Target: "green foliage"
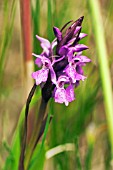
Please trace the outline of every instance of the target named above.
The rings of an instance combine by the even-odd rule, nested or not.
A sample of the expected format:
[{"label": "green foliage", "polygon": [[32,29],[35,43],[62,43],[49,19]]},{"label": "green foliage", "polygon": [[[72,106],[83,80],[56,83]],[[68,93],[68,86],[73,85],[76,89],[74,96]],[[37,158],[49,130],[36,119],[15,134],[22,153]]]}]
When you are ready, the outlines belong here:
[{"label": "green foliage", "polygon": [[[15,131],[14,135],[12,139],[12,145],[10,149],[9,147],[9,152],[10,150],[8,158],[6,160],[5,167],[4,165],[4,170],[18,170],[18,166],[20,154],[20,149],[22,138],[21,140],[22,134],[23,124],[25,116],[25,106],[24,106],[20,114],[20,117]],[[31,102],[30,107],[31,109],[35,104],[36,106],[37,101],[40,97],[40,91],[37,91],[37,93],[34,97]]]},{"label": "green foliage", "polygon": [[99,63],[100,75],[102,83],[103,94],[105,106],[106,113],[106,117],[108,124],[109,137],[110,139],[111,145],[111,149],[112,161],[113,159],[113,104],[112,87],[112,81],[110,76],[110,72],[109,68],[108,59],[107,49],[105,41],[105,35],[103,27],[102,18],[100,10],[100,5],[98,1],[98,0],[93,1],[89,0],[89,5],[91,13],[91,16],[93,20],[93,26],[95,37],[95,41],[97,49]]},{"label": "green foliage", "polygon": [[51,0],[48,0],[47,3],[47,36],[50,41],[54,40],[53,39],[53,36],[52,31],[53,33],[52,28],[52,7]]},{"label": "green foliage", "polygon": [[[6,56],[7,52],[6,54],[8,48],[11,41],[13,29],[15,15],[16,5],[16,0],[12,0],[14,1],[9,3],[9,1],[7,0],[2,1],[4,2],[4,22],[3,26],[2,43],[0,45],[1,45],[0,54],[0,84],[1,86],[2,82],[5,66]],[[9,8],[9,4],[11,3],[11,8]],[[10,23],[9,21],[10,18]]]},{"label": "green foliage", "polygon": [[39,170],[43,170],[44,166],[45,158],[45,145],[42,146],[42,144],[38,144],[35,150],[32,158],[30,164],[28,168],[28,170],[33,170],[37,169],[37,166]]},{"label": "green foliage", "polygon": [[[99,9],[100,13],[97,14],[97,9],[95,3],[96,1],[87,0],[87,2],[74,0],[70,1],[66,0],[61,1],[59,0],[51,0],[43,1],[41,0],[31,1],[33,37],[33,52],[37,54],[41,54],[41,48],[39,43],[35,36],[37,34],[46,38],[47,37],[51,42],[54,38],[52,28],[54,25],[61,28],[64,24],[70,20],[76,20],[79,16],[85,15],[82,31],[88,33],[88,37],[85,38],[80,42],[89,45],[89,50],[84,53],[90,58],[92,59],[92,63],[87,65],[85,72],[88,78],[75,90],[76,100],[67,107],[63,105],[54,103],[53,99],[49,102],[48,117],[43,136],[36,148],[31,159],[28,170],[45,170],[44,165],[47,160],[45,155],[47,150],[54,147],[68,143],[74,144],[75,148],[71,152],[67,150],[59,152],[59,154],[53,155],[51,159],[52,163],[52,168],[50,164],[50,169],[59,170],[69,170],[73,169],[82,170],[90,170],[94,165],[91,163],[97,158],[95,158],[100,150],[100,146],[98,146],[98,141],[102,142],[101,146],[103,151],[100,155],[105,157],[105,161],[103,164],[106,166],[106,169],[110,168],[110,154],[113,143],[113,131],[112,127],[113,123],[112,108],[112,90],[110,84],[111,84],[109,74],[111,67],[112,69],[113,54],[112,45],[113,39],[111,30],[113,26],[112,21],[112,14],[113,2],[110,0],[108,4],[106,0]],[[16,0],[11,3],[7,0],[3,1],[4,9],[4,22],[2,25],[2,38],[0,44],[0,85],[2,85],[4,74],[5,65],[7,58],[8,50],[12,37],[16,6]],[[25,107],[25,105],[20,113],[20,117],[16,127],[15,132],[11,138],[11,147],[8,141],[3,141],[2,145],[8,155],[4,164],[3,170],[18,170],[18,166],[20,153]],[[97,130],[99,125],[104,122],[107,123],[110,138],[104,143],[106,136],[103,141],[102,134],[100,132],[98,140],[91,144],[86,141],[86,129],[91,122],[95,123]],[[37,102],[41,96],[39,89],[30,104],[30,110],[37,106]],[[104,22],[100,30],[100,22],[97,20],[100,16]],[[108,55],[111,55],[109,68],[109,60],[105,55],[108,47]],[[50,124],[50,119],[50,115],[54,115]],[[104,43],[106,38],[107,47]],[[106,128],[103,132],[107,134]],[[0,93],[4,92],[0,88]],[[0,158],[3,163],[5,160]],[[105,109],[106,111],[106,119],[105,116]],[[96,147],[96,155],[95,152],[95,145]],[[103,34],[104,29],[106,32]],[[8,21],[10,16],[10,22]],[[81,150],[84,150],[83,154]],[[107,159],[106,157],[107,152]]]},{"label": "green foliage", "polygon": [[35,150],[31,161],[28,169],[31,170],[33,170],[37,168],[37,166],[39,170],[43,170],[45,158],[45,153],[46,149],[45,151],[45,145],[44,144],[46,139],[49,126],[51,117],[51,111],[49,111],[49,112],[45,128],[43,136],[42,143],[38,145],[37,146]]},{"label": "green foliage", "polygon": [[78,170],[82,170],[81,160],[80,155],[78,141],[77,137],[75,140],[75,146],[76,150],[75,148],[75,154],[77,167]]},{"label": "green foliage", "polygon": [[87,170],[91,170],[91,165],[92,157],[93,149],[93,145],[89,145],[88,148],[86,155],[85,166],[85,168],[83,169]]}]

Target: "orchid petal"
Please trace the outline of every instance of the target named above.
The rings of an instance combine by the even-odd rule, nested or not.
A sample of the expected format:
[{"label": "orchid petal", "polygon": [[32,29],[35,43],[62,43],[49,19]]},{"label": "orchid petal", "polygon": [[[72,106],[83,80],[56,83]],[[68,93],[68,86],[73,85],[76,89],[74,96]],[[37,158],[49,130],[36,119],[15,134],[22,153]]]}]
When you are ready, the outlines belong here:
[{"label": "orchid petal", "polygon": [[49,48],[51,48],[51,44],[50,43],[48,40],[37,35],[36,34],[36,38],[41,42],[41,46],[45,52],[49,55]]},{"label": "orchid petal", "polygon": [[55,97],[55,102],[60,103],[65,103],[66,106],[68,106],[68,101],[66,99],[66,90],[63,88],[58,88],[57,90],[56,88],[54,99]]},{"label": "orchid petal", "polygon": [[73,102],[71,101],[75,100],[74,91],[74,86],[73,85],[69,85],[66,89],[66,97],[68,102]]},{"label": "orchid petal", "polygon": [[47,81],[49,69],[42,69],[38,71],[32,73],[32,79],[33,77],[36,81],[36,85],[38,85],[42,83],[42,82],[46,82]]},{"label": "orchid petal", "polygon": [[57,44],[57,39],[55,38],[53,42],[52,41],[51,45],[52,50]]},{"label": "orchid petal", "polygon": [[92,62],[90,61],[92,60],[87,57],[82,55],[77,57],[76,56],[75,61],[77,59],[81,61],[79,62],[87,63],[88,62]]},{"label": "orchid petal", "polygon": [[52,83],[55,84],[56,84],[56,75],[54,70],[53,67],[48,68],[50,69],[51,79]]},{"label": "orchid petal", "polygon": [[66,55],[67,55],[67,54],[69,50],[70,49],[66,46],[62,46],[59,51],[59,53],[61,56]]},{"label": "orchid petal", "polygon": [[79,39],[82,39],[88,35],[84,33],[80,33],[79,35]]},{"label": "orchid petal", "polygon": [[36,58],[35,60],[35,64],[39,66],[37,67],[41,67],[42,66],[42,62],[40,58]]},{"label": "orchid petal", "polygon": [[62,39],[62,32],[58,29],[60,28],[54,27],[53,28],[54,33],[58,40],[59,41],[63,40]]},{"label": "orchid petal", "polygon": [[31,54],[36,57],[41,59],[43,57],[40,55],[38,55],[34,53]]},{"label": "orchid petal", "polygon": [[81,30],[79,29],[83,28],[81,26],[77,26],[74,32],[74,34],[75,36],[77,32]]},{"label": "orchid petal", "polygon": [[74,52],[80,52],[89,48],[85,45],[83,44],[78,44],[76,45],[74,46],[76,47],[70,47],[70,51],[71,50]]},{"label": "orchid petal", "polygon": [[72,82],[72,83],[76,83],[76,81],[80,80],[84,81],[84,80],[86,77],[80,74],[78,74],[76,70],[74,70],[76,69],[71,66],[67,66],[67,69],[66,67],[64,71],[67,75],[68,76],[71,78]]}]

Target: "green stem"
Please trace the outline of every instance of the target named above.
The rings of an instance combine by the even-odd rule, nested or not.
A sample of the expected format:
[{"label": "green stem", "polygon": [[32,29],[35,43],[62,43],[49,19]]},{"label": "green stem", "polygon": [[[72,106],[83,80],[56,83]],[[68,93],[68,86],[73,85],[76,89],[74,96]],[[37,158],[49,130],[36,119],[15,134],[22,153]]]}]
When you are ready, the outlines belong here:
[{"label": "green stem", "polygon": [[29,109],[30,103],[35,92],[37,86],[38,85],[34,84],[28,96],[26,104],[25,114],[24,129],[23,139],[22,144],[20,157],[19,166],[19,170],[24,170],[24,157],[26,145],[27,133],[27,122]]},{"label": "green stem", "polygon": [[93,153],[94,145],[92,144],[91,143],[88,147],[85,160],[85,168],[83,169],[87,170],[91,170],[91,166]]},{"label": "green stem", "polygon": [[32,136],[28,146],[26,150],[25,161],[25,170],[27,170],[32,156],[34,149],[34,148],[36,145],[37,139],[39,135],[40,130],[42,123],[43,119],[45,115],[47,105],[47,101],[46,103],[45,100],[42,98],[39,110],[38,116],[36,121],[35,128],[34,128]]},{"label": "green stem", "polygon": [[76,138],[75,141],[75,145],[76,149],[75,150],[76,158],[76,162],[77,168],[78,170],[82,170],[82,166],[81,161],[79,149],[78,138]]},{"label": "green stem", "polygon": [[41,145],[39,150],[38,155],[37,154],[35,158],[34,156],[34,159],[30,162],[29,169],[33,166],[33,162],[34,164],[38,156],[38,158],[39,158],[41,154],[41,153],[43,150],[45,141],[47,134],[50,122],[52,118],[51,112],[48,113],[50,114],[48,114],[46,123],[43,136]]},{"label": "green stem", "polygon": [[105,35],[103,27],[101,14],[100,11],[100,5],[98,0],[88,0],[88,2],[91,12],[91,20],[93,24],[94,33],[95,37],[95,39],[98,55],[99,65],[100,69],[100,73],[102,84],[104,100],[106,115],[107,123],[108,125],[109,137],[111,145],[111,156],[113,161],[113,105],[112,90],[112,86],[110,77],[110,73],[109,69],[108,60],[107,50],[105,40]]}]

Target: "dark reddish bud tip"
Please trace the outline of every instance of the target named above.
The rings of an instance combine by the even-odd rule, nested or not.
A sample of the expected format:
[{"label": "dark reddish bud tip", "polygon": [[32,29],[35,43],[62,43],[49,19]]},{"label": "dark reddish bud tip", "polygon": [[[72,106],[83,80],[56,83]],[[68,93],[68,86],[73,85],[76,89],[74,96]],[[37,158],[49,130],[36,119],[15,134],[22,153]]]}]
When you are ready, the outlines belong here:
[{"label": "dark reddish bud tip", "polygon": [[73,23],[75,24],[73,25],[77,26],[81,26],[82,22],[84,18],[84,16],[81,17]]},{"label": "dark reddish bud tip", "polygon": [[82,22],[84,18],[84,16],[83,16],[78,19],[80,23],[81,22]]}]

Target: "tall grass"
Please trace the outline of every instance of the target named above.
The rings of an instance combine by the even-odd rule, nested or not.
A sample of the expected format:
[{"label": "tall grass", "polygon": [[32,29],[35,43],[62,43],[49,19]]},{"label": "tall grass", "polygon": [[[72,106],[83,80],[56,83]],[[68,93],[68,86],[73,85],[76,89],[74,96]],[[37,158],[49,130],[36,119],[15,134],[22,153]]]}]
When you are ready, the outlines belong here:
[{"label": "tall grass", "polygon": [[[112,115],[113,111],[112,104],[112,90],[111,85],[110,70],[107,55],[108,57],[107,50],[105,40],[104,27],[102,23],[102,14],[99,12],[103,9],[99,5],[97,0],[93,1],[89,0],[87,2],[89,6],[83,1],[72,0],[70,3],[66,0],[61,1],[57,0],[48,0],[46,1],[38,0],[36,1],[31,1],[32,26],[33,30],[33,50],[36,54],[40,54],[41,48],[38,41],[35,36],[37,34],[46,37],[51,41],[54,39],[52,28],[54,25],[60,28],[64,25],[65,21],[67,22],[72,19],[76,20],[78,16],[86,14],[83,24],[83,29],[89,34],[89,38],[86,37],[83,41],[84,44],[90,46],[89,51],[85,52],[86,55],[92,59],[92,63],[87,66],[84,73],[89,77],[75,90],[76,96],[76,100],[67,107],[63,105],[57,104],[52,100],[50,102],[48,106],[48,116],[47,121],[43,135],[35,149],[32,156],[28,162],[26,166],[28,170],[46,170],[48,165],[49,169],[60,170],[69,170],[74,169],[83,170],[81,169],[89,170],[94,168],[93,162],[94,162],[97,156],[98,159],[98,154],[101,150],[101,156],[105,155],[105,150],[106,148],[109,158],[109,150],[111,153],[111,158],[113,153],[113,122],[112,124],[113,119]],[[25,107],[25,105],[20,113],[20,117],[14,133],[12,139],[11,145],[4,143],[5,148],[8,152],[8,156],[4,164],[4,170],[18,170],[19,161],[23,127]],[[3,74],[5,67],[6,53],[10,43],[12,35],[16,5],[16,1],[13,1],[11,11],[11,20],[10,25],[8,21],[9,9],[9,0],[4,0],[4,19],[2,43],[0,54],[0,81],[2,82],[3,78]],[[106,136],[102,138],[102,135],[106,134],[106,128],[99,135],[99,139],[95,134],[96,129],[104,123],[105,123],[105,128],[107,123],[111,148],[107,147],[109,145],[108,141],[104,143]],[[30,104],[30,110],[37,111],[37,102],[39,102],[41,95],[39,89],[38,89],[32,100]],[[92,122],[96,127],[91,135],[94,140],[87,138],[87,130]],[[48,159],[45,154],[53,149],[54,152],[57,147],[57,151],[51,154]],[[98,68],[97,66],[95,56],[95,51],[98,55]],[[103,104],[105,108],[106,114],[106,120],[104,116]],[[102,142],[101,147],[98,145],[98,141]],[[105,164],[110,164],[109,159],[106,159],[107,163]],[[35,70],[39,69],[35,66],[34,66]],[[104,97],[104,105],[103,103],[103,95]],[[51,121],[51,113],[53,117]],[[46,11],[42,11],[43,8]],[[76,13],[77,17],[74,17]],[[94,153],[96,148],[96,154]],[[71,148],[68,146],[72,146]]]},{"label": "tall grass", "polygon": [[[2,85],[2,83],[5,67],[5,63],[8,55],[7,52],[9,46],[11,41],[13,29],[15,15],[16,5],[17,2],[14,0],[10,2],[8,0],[4,0],[3,3],[3,9],[4,21],[2,27],[2,37],[1,42],[0,57],[0,85]],[[10,18],[10,23],[9,21]],[[11,4],[11,6],[9,5]],[[9,7],[10,6],[10,9]]]},{"label": "tall grass", "polygon": [[106,116],[108,127],[109,135],[111,146],[111,159],[113,159],[113,101],[112,86],[110,73],[109,66],[108,58],[107,49],[105,41],[105,32],[103,28],[101,12],[100,11],[100,4],[97,0],[93,1],[90,0],[88,1],[91,13],[91,15],[94,33],[95,35],[95,41],[97,49],[99,65],[100,73],[102,84],[104,100],[105,108],[106,112]]}]

